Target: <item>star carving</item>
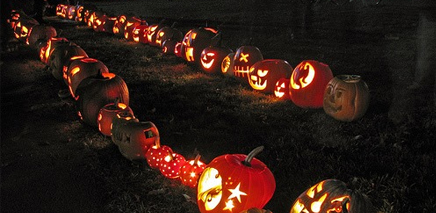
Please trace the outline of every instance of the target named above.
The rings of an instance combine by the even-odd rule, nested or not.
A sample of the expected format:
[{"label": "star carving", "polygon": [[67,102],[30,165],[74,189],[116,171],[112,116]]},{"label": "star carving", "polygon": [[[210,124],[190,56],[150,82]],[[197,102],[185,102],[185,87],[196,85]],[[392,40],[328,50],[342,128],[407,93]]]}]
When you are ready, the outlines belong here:
[{"label": "star carving", "polygon": [[240,204],[241,202],[241,195],[242,195],[246,196],[247,194],[241,191],[240,190],[240,184],[242,183],[239,183],[236,188],[232,189],[229,189],[229,190],[232,194],[230,195],[228,199],[237,198],[237,199],[239,202]]}]

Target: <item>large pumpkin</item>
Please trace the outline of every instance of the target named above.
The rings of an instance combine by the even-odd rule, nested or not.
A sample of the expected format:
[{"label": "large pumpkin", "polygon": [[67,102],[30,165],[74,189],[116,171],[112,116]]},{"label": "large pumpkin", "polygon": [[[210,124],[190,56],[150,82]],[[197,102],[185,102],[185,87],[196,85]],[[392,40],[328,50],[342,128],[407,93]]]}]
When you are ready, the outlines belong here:
[{"label": "large pumpkin", "polygon": [[211,28],[207,28],[199,27],[200,28],[196,28],[192,29],[186,33],[182,41],[181,50],[181,52],[182,58],[189,62],[198,62],[200,59],[203,49],[211,45],[212,38],[217,34],[216,30]]},{"label": "large pumpkin", "polygon": [[333,179],[328,179],[320,182],[311,187],[301,194],[294,202],[290,211],[290,213],[299,213],[303,212],[308,213],[357,213],[375,213],[374,207],[368,198],[363,194],[357,191],[353,191],[347,188],[345,183],[339,180]]},{"label": "large pumpkin", "polygon": [[107,67],[104,63],[99,60],[92,58],[83,58],[72,61],[65,74],[66,78],[66,82],[72,96],[76,99],[76,91],[82,81],[87,78],[99,75],[101,73],[108,73],[109,71]]},{"label": "large pumpkin", "polygon": [[255,90],[266,93],[273,93],[276,85],[279,79],[284,78],[289,78],[293,70],[291,66],[287,61],[278,59],[264,59],[266,60],[259,61],[252,65],[248,74],[248,81],[251,87]]},{"label": "large pumpkin", "polygon": [[305,108],[321,108],[323,105],[323,99],[324,91],[329,81],[333,78],[333,74],[328,65],[314,60],[306,60],[298,64],[293,71],[291,76],[290,81],[289,91],[290,97],[294,104],[300,107]]},{"label": "large pumpkin", "polygon": [[40,50],[40,59],[43,63],[48,64],[48,61],[51,53],[54,48],[55,50],[56,43],[68,42],[68,39],[67,39],[63,37],[52,37],[54,38],[50,38],[46,43],[45,47],[42,47]]},{"label": "large pumpkin", "polygon": [[123,125],[114,125],[111,134],[112,141],[117,145],[122,155],[126,158],[130,160],[146,160],[145,154],[150,147],[154,145],[156,140],[159,140],[159,133],[157,128],[152,122],[146,121],[148,122],[128,122]]},{"label": "large pumpkin", "polygon": [[248,83],[248,74],[250,70],[250,67],[256,63],[256,62],[261,61],[263,60],[263,56],[259,49],[257,47],[253,46],[242,46],[237,49],[237,50],[234,56],[233,63],[233,68],[234,76],[238,79],[245,83]]},{"label": "large pumpkin", "polygon": [[221,33],[219,33],[212,39],[216,39],[211,45],[203,49],[203,50],[200,56],[200,64],[202,69],[207,73],[220,73],[221,71],[221,65],[223,60],[229,53],[234,52],[229,48],[227,47],[222,45],[222,38]]},{"label": "large pumpkin", "polygon": [[326,113],[336,119],[342,121],[352,121],[362,117],[365,113],[369,105],[369,90],[367,84],[362,80],[360,76],[356,75],[339,75],[329,81],[324,93],[323,108]]},{"label": "large pumpkin", "polygon": [[128,88],[125,82],[121,77],[116,75],[112,73],[100,73],[93,77],[89,77],[83,80],[82,81],[76,90],[78,115],[84,122],[92,126],[98,127],[97,122],[99,111],[102,107],[109,103],[111,103],[118,99],[122,103],[129,105],[129,93]]},{"label": "large pumpkin", "polygon": [[36,25],[32,27],[27,38],[26,43],[31,46],[34,47],[36,47],[38,39],[39,40],[47,41],[50,39],[57,36],[57,33],[55,28],[51,26],[47,25]]},{"label": "large pumpkin", "polygon": [[52,75],[58,80],[63,80],[63,68],[65,64],[69,61],[71,57],[78,56],[83,56],[88,57],[87,53],[79,46],[76,44],[71,42],[67,42],[65,43],[61,43],[54,48],[50,55],[48,62],[48,64],[51,70]]},{"label": "large pumpkin", "polygon": [[197,201],[200,212],[205,213],[220,212],[240,212],[252,207],[263,208],[273,195],[276,185],[274,177],[272,173],[264,163],[253,157],[258,153],[263,150],[263,147],[258,147],[247,155],[241,154],[228,154],[217,157],[208,164],[199,179],[197,190]]},{"label": "large pumpkin", "polygon": [[167,26],[165,26],[160,29],[159,30],[156,35],[155,44],[152,44],[156,46],[162,47],[163,42],[167,40],[167,39],[171,39],[181,41],[183,38],[183,33],[175,27],[175,24],[177,23],[173,23],[173,25],[169,27]]},{"label": "large pumpkin", "polygon": [[98,124],[98,128],[101,133],[106,136],[110,136],[113,134],[111,133],[112,127],[112,122],[117,115],[121,113],[128,113],[132,115],[133,116],[134,115],[133,111],[130,107],[123,103],[119,103],[118,99],[115,102],[107,104],[103,107],[100,109],[97,121]]}]

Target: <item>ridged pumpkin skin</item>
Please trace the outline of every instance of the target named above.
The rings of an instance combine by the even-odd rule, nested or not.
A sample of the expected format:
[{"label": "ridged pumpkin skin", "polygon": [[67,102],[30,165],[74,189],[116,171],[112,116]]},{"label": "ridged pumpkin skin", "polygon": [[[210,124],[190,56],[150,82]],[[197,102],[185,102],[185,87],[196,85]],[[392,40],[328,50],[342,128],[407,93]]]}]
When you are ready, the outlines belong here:
[{"label": "ridged pumpkin skin", "polygon": [[360,76],[354,75],[339,75],[329,81],[327,85],[324,93],[323,108],[326,113],[336,119],[342,121],[352,121],[362,117],[366,112],[369,105],[369,90],[367,84],[362,80]]},{"label": "ridged pumpkin skin", "polygon": [[83,80],[82,81],[76,90],[77,100],[76,104],[77,106],[79,116],[83,122],[96,127],[98,126],[97,122],[99,111],[102,107],[109,103],[113,103],[118,99],[120,103],[125,103],[123,104],[129,105],[129,93],[128,88],[124,80],[120,77],[112,73],[102,73],[95,77],[89,77]]},{"label": "ridged pumpkin skin", "polygon": [[48,64],[51,70],[52,75],[58,80],[63,80],[63,69],[64,65],[68,63],[71,57],[77,56],[81,56],[88,57],[87,53],[79,46],[71,42],[66,43],[62,42],[54,48],[52,52],[50,53],[50,57],[48,61]]},{"label": "ridged pumpkin skin", "polygon": [[98,128],[101,133],[106,136],[110,136],[112,135],[111,130],[112,132],[113,121],[117,116],[118,114],[123,113],[127,113],[132,115],[133,116],[134,115],[133,111],[130,107],[123,103],[118,103],[117,101],[113,103],[111,103],[106,105],[100,109],[97,121],[98,125]]},{"label": "ridged pumpkin skin", "polygon": [[83,58],[72,61],[67,70],[65,74],[66,78],[64,78],[72,96],[75,98],[76,96],[76,91],[81,82],[88,77],[92,77],[96,76],[100,73],[109,73],[109,71],[105,64],[99,60],[91,58]]}]

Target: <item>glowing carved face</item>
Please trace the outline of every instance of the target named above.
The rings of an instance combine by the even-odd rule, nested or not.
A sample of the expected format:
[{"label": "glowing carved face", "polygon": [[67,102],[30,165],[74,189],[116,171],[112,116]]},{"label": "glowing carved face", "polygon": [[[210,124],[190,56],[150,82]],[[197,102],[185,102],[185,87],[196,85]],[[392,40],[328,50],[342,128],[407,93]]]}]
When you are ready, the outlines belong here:
[{"label": "glowing carved face", "polygon": [[280,98],[286,98],[287,94],[288,96],[289,88],[289,79],[283,78],[277,81],[275,86],[274,93],[275,97]]},{"label": "glowing carved face", "polygon": [[268,75],[269,70],[260,70],[262,69],[256,70],[252,68],[250,71],[249,82],[253,89],[258,90],[263,90],[266,88],[268,81],[268,79],[266,79],[267,73]]},{"label": "glowing carved face", "polygon": [[211,52],[204,54],[202,58],[201,59],[201,63],[203,67],[203,68],[208,69],[210,69],[212,66],[215,60],[214,57],[215,57],[215,53]]},{"label": "glowing carved face", "polygon": [[294,72],[291,78],[291,87],[294,89],[298,89],[303,88],[309,85],[313,80],[315,76],[315,71],[312,65],[311,64],[306,62],[306,63],[301,64],[299,70],[301,71],[299,72]]},{"label": "glowing carved face", "polygon": [[205,209],[208,211],[215,209],[215,208],[220,202],[222,198],[222,178],[219,173],[219,171],[213,168],[209,167],[203,171],[203,173],[198,182],[198,199],[203,201],[204,203]]},{"label": "glowing carved face", "polygon": [[239,78],[247,79],[249,71],[250,71],[250,67],[257,62],[263,60],[263,57],[260,51],[257,47],[251,46],[241,46],[243,47],[239,47],[235,54],[234,59],[234,64],[233,68],[234,76],[238,77]]}]

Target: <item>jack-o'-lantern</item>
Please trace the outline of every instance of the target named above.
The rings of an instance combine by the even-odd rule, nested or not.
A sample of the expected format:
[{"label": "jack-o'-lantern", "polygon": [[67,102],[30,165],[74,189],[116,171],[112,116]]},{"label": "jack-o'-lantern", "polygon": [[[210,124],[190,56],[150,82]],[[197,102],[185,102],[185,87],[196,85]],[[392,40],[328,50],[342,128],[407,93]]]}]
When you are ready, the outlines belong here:
[{"label": "jack-o'-lantern", "polygon": [[23,11],[19,10],[12,10],[10,16],[11,17],[7,19],[7,24],[8,22],[11,27],[11,29],[15,30],[15,27],[19,21],[21,17],[21,16],[25,16],[25,13]]},{"label": "jack-o'-lantern", "polygon": [[35,20],[35,19],[25,16],[21,16],[18,22],[16,23],[14,31],[15,38],[16,38],[21,41],[25,42],[26,41],[29,34],[30,29],[34,26],[39,25],[38,21]]},{"label": "jack-o'-lantern", "polygon": [[77,5],[76,10],[76,14],[74,20],[77,22],[81,22],[83,21],[85,9],[83,5]]},{"label": "jack-o'-lantern", "polygon": [[105,13],[102,11],[92,11],[89,18],[87,19],[87,23],[88,27],[90,27],[94,29],[95,25],[96,25],[96,21],[103,17],[104,17]]},{"label": "jack-o'-lantern", "polygon": [[357,191],[353,191],[347,188],[345,183],[339,180],[333,179],[328,179],[320,182],[311,187],[301,194],[295,201],[289,213],[299,213],[303,212],[308,213],[359,213],[363,212],[368,213],[375,213],[374,208],[368,198],[363,194]]},{"label": "jack-o'-lantern", "polygon": [[237,50],[234,56],[234,60],[233,62],[234,64],[233,68],[234,76],[238,79],[245,83],[246,81],[248,84],[248,74],[250,70],[250,67],[256,63],[256,62],[261,61],[263,60],[263,56],[259,49],[257,47],[253,46],[242,46],[237,49]]},{"label": "jack-o'-lantern", "polygon": [[84,14],[82,22],[86,24],[87,25],[90,18],[92,18],[92,14],[94,11],[95,10],[86,9],[83,14]]},{"label": "jack-o'-lantern", "polygon": [[51,70],[52,75],[58,80],[63,80],[63,68],[65,64],[69,62],[70,58],[74,57],[75,56],[83,56],[88,57],[87,53],[79,46],[71,42],[66,42],[68,43],[59,43],[53,50],[50,54],[49,60],[48,61],[49,67]]},{"label": "jack-o'-lantern", "polygon": [[360,76],[356,75],[339,75],[330,80],[326,87],[324,94],[323,107],[324,111],[329,115],[338,120],[343,121],[352,121],[362,117],[365,113],[369,105],[369,90],[367,84],[362,80]]},{"label": "jack-o'-lantern", "polygon": [[55,28],[51,26],[47,25],[34,25],[30,30],[28,34],[29,34],[26,41],[27,44],[33,47],[36,47],[38,39],[39,40],[48,41],[49,39],[57,36],[57,33]]},{"label": "jack-o'-lantern", "polygon": [[199,62],[203,49],[211,45],[212,38],[217,34],[216,30],[211,28],[207,28],[199,27],[200,28],[196,28],[192,29],[186,33],[182,41],[181,51],[182,57],[185,60],[189,62]]},{"label": "jack-o'-lantern", "polygon": [[112,122],[116,116],[120,113],[128,113],[132,115],[134,114],[132,109],[130,107],[123,103],[119,103],[119,102],[118,98],[115,102],[107,104],[103,107],[100,109],[97,121],[98,125],[98,128],[101,133],[106,136],[111,136],[112,126],[113,126]]},{"label": "jack-o'-lantern", "polygon": [[291,66],[287,61],[278,59],[264,59],[266,60],[259,61],[252,65],[248,74],[248,81],[251,87],[255,90],[266,93],[273,93],[276,85],[277,81],[282,78],[288,78],[294,69]]},{"label": "jack-o'-lantern", "polygon": [[273,195],[276,185],[274,177],[272,173],[264,163],[253,157],[264,149],[262,146],[255,149],[247,155],[241,154],[228,154],[217,157],[208,164],[199,179],[197,190],[197,202],[200,212],[205,213],[220,212],[239,212],[254,207],[263,208]]},{"label": "jack-o'-lantern", "polygon": [[168,146],[162,145],[160,144],[160,140],[156,140],[154,145],[147,150],[146,155],[147,162],[150,167],[154,169],[159,169],[160,166],[163,159],[167,154],[170,150],[172,153],[172,149]]},{"label": "jack-o'-lantern", "polygon": [[223,75],[228,76],[232,76],[233,78],[234,74],[233,70],[234,64],[234,57],[235,53],[231,52],[233,53],[229,53],[226,57],[225,56],[221,63],[221,71]]},{"label": "jack-o'-lantern", "polygon": [[72,61],[68,67],[65,73],[64,78],[71,94],[73,98],[77,98],[76,91],[80,84],[84,79],[89,77],[98,75],[100,73],[108,73],[109,71],[107,67],[104,63],[99,60],[92,58],[84,58]]},{"label": "jack-o'-lantern", "polygon": [[68,7],[69,5],[62,4],[58,4],[56,7],[56,15],[61,18],[66,18],[67,16]]},{"label": "jack-o'-lantern", "polygon": [[102,107],[109,103],[111,103],[118,99],[120,103],[125,103],[123,104],[129,105],[129,93],[128,88],[124,80],[119,76],[112,73],[99,73],[98,75],[89,77],[82,80],[78,87],[76,91],[76,95],[77,99],[76,103],[80,119],[87,124],[97,127],[98,126],[97,122],[99,111]]},{"label": "jack-o'-lantern", "polygon": [[283,100],[291,98],[289,96],[289,83],[290,79],[288,78],[280,78],[276,83],[274,90],[274,96],[280,99],[284,99]]},{"label": "jack-o'-lantern", "polygon": [[52,37],[54,38],[50,38],[46,43],[46,46],[41,48],[40,51],[40,59],[43,63],[48,64],[48,60],[53,49],[55,49],[56,44],[59,43],[59,44],[62,43],[68,42],[68,39],[67,39],[63,37]]},{"label": "jack-o'-lantern", "polygon": [[134,17],[130,17],[126,22],[126,24],[124,30],[124,37],[125,39],[130,41],[133,40],[133,34],[136,26],[138,26],[143,25],[148,26],[148,23],[144,20],[139,19],[141,18]]},{"label": "jack-o'-lantern", "polygon": [[157,128],[152,122],[146,121],[148,122],[127,122],[123,125],[118,125],[114,124],[111,132],[112,136],[111,137],[113,142],[118,146],[119,150],[124,157],[130,160],[146,160],[145,154],[150,147],[154,144],[156,140],[159,140],[159,133]]},{"label": "jack-o'-lantern", "polygon": [[314,60],[305,60],[296,66],[292,73],[290,80],[290,84],[289,89],[290,97],[294,104],[300,107],[305,108],[321,108],[323,105],[323,97],[325,88],[329,81],[333,78],[333,74],[328,65]]},{"label": "jack-o'-lantern", "polygon": [[160,172],[166,177],[172,179],[180,178],[179,177],[181,167],[185,164],[186,161],[184,157],[180,154],[174,152],[170,149],[171,150],[167,150],[161,161],[161,163],[159,167]]},{"label": "jack-o'-lantern", "polygon": [[94,30],[98,32],[102,32],[113,33],[113,27],[117,19],[117,17],[112,17],[105,15],[103,15],[94,21],[94,27],[93,25]]},{"label": "jack-o'-lantern", "polygon": [[135,27],[132,33],[133,35],[132,34],[133,41],[141,43],[148,43],[148,41],[147,37],[146,37],[149,26],[147,25],[139,25]]},{"label": "jack-o'-lantern", "polygon": [[76,12],[78,5],[68,5],[67,10],[67,14],[66,18],[71,20],[75,20],[76,16]]},{"label": "jack-o'-lantern", "polygon": [[219,33],[212,39],[216,39],[212,44],[211,46],[204,48],[200,56],[201,68],[207,73],[220,73],[221,71],[221,64],[223,60],[229,53],[234,52],[229,48],[221,45],[221,42],[222,38],[221,33]]},{"label": "jack-o'-lantern", "polygon": [[273,213],[269,210],[261,209],[257,208],[253,207],[255,208],[251,208],[240,212],[238,213]]},{"label": "jack-o'-lantern", "polygon": [[162,45],[162,52],[165,54],[175,54],[175,50],[176,46],[178,43],[181,44],[180,41],[179,41],[172,39],[168,39],[164,41]]},{"label": "jack-o'-lantern", "polygon": [[201,161],[200,160],[201,155],[197,154],[194,160],[190,160],[186,161],[184,165],[181,167],[179,176],[183,184],[190,187],[195,188],[197,185],[198,180],[201,174],[204,170],[206,166],[206,164]]},{"label": "jack-o'-lantern", "polygon": [[113,27],[113,33],[118,36],[124,36],[124,29],[126,25],[127,19],[128,19],[126,15],[119,15],[116,20]]},{"label": "jack-o'-lantern", "polygon": [[69,70],[70,64],[75,61],[78,60],[86,58],[88,58],[88,57],[80,55],[78,56],[74,56],[69,59],[68,62],[66,62],[63,66],[63,77],[62,75],[65,84],[68,86],[69,84],[68,80],[68,76],[71,74],[68,72],[72,70]]},{"label": "jack-o'-lantern", "polygon": [[153,46],[161,46],[156,43],[156,40],[159,30],[166,26],[166,25],[163,24],[164,20],[163,20],[157,24],[150,25],[148,30],[147,32],[147,36],[148,44],[152,45]]},{"label": "jack-o'-lantern", "polygon": [[171,39],[181,41],[183,38],[183,33],[179,30],[175,28],[175,26],[176,22],[174,22],[172,26],[169,27],[167,26],[160,28],[156,35],[155,44],[151,44],[157,46],[162,47],[163,42],[167,40],[167,39]]},{"label": "jack-o'-lantern", "polygon": [[181,48],[182,46],[182,42],[177,42],[174,48],[174,53],[176,56],[181,58],[182,56],[182,52]]}]

